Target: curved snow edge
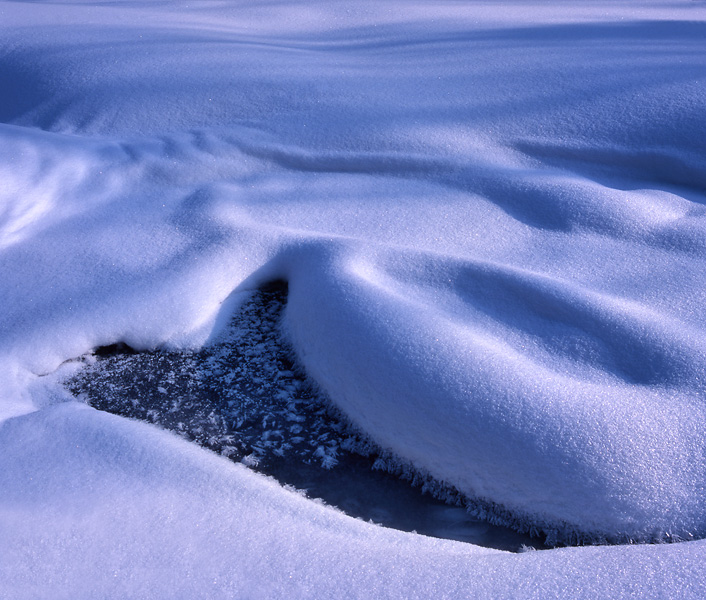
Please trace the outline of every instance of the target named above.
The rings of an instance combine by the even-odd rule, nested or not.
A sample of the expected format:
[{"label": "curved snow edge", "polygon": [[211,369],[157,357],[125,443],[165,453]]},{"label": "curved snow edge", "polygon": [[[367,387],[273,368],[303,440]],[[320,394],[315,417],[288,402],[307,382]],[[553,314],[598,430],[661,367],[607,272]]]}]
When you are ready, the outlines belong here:
[{"label": "curved snow edge", "polygon": [[676,543],[700,539],[693,535],[685,537],[666,531],[657,531],[640,536],[632,535],[627,532],[608,532],[581,530],[564,521],[551,522],[528,513],[513,512],[490,500],[465,494],[451,484],[436,478],[424,469],[397,455],[391,450],[382,447],[363,431],[333,402],[322,388],[307,372],[301,363],[288,337],[286,329],[281,321],[279,327],[283,345],[289,348],[294,370],[306,380],[314,395],[333,417],[342,423],[347,429],[342,434],[350,436],[340,445],[343,449],[365,456],[376,455],[372,468],[383,471],[410,483],[433,497],[450,505],[464,507],[472,517],[485,521],[495,526],[507,527],[523,534],[538,538],[544,537],[544,543],[548,548],[590,545],[622,545]]}]

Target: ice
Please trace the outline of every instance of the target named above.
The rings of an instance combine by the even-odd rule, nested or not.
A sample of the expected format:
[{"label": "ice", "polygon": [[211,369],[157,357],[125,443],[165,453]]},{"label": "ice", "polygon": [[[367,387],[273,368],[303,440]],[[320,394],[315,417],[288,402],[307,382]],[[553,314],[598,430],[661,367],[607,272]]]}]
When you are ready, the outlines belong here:
[{"label": "ice", "polygon": [[[704,597],[703,542],[565,549],[512,556],[373,527],[333,512],[165,432],[89,409],[57,384],[56,369],[98,347],[121,343],[138,350],[194,351],[214,343],[247,293],[280,279],[290,286],[283,328],[302,366],[333,405],[388,455],[389,466],[457,490],[487,519],[542,533],[559,543],[680,540],[706,536],[704,383],[706,379],[705,194],[706,7],[699,1],[494,2],[334,1],[169,3],[127,2],[4,2],[0,8],[0,436],[0,568],[6,597],[247,596],[251,597],[658,596]],[[323,443],[321,459],[336,460]]]}]

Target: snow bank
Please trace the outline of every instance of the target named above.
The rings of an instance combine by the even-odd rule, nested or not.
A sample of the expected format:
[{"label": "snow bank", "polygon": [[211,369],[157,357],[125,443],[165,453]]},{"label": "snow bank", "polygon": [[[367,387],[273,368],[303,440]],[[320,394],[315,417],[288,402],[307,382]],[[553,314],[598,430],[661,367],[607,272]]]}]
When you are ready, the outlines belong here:
[{"label": "snow bank", "polygon": [[[48,588],[95,596],[79,582],[97,574],[97,595],[139,594],[148,579],[156,597],[190,585],[212,595],[330,595],[332,584],[348,595],[449,595],[472,588],[473,594],[566,595],[566,587],[607,597],[631,588],[637,595],[704,594],[699,568],[703,543],[635,548],[591,548],[510,557],[370,528],[313,506],[246,472],[142,426],[82,409],[36,379],[93,347],[122,340],[136,348],[198,346],[216,334],[233,293],[282,277],[290,282],[286,327],[301,362],[335,404],[377,444],[519,527],[533,527],[563,538],[602,540],[689,538],[706,534],[704,392],[706,346],[703,274],[706,255],[704,122],[706,12],[701,2],[440,4],[383,2],[217,3],[91,2],[5,3],[0,9],[0,78],[5,84],[0,103],[0,340],[2,444],[1,562],[13,595],[41,567]],[[130,582],[121,576],[138,555],[150,565]],[[398,572],[393,583],[365,565]],[[272,593],[257,585],[256,575],[273,582]]]},{"label": "snow bank", "polygon": [[74,598],[112,597],[159,598],[179,596],[219,598],[364,597],[545,597],[556,594],[590,598],[597,593],[609,597],[651,591],[656,596],[699,597],[705,589],[694,573],[699,572],[706,548],[702,542],[671,546],[573,549],[515,555],[385,529],[359,522],[297,495],[225,459],[210,455],[170,434],[69,402],[5,422],[0,430],[3,448],[0,482],[3,492],[1,528],[3,552],[0,564],[1,598]]},{"label": "snow bank", "polygon": [[[701,535],[704,525],[703,484],[703,408],[697,397],[702,348],[692,350],[693,362],[680,355],[674,346],[679,339],[683,350],[694,343],[682,328],[671,328],[642,307],[527,271],[496,264],[418,255],[402,269],[405,260],[394,255],[396,277],[359,257],[343,259],[326,271],[331,277],[294,272],[288,309],[292,332],[308,370],[370,436],[400,456],[470,496],[493,502],[516,515],[512,522],[562,531],[612,539]],[[694,389],[682,391],[693,376]]]}]

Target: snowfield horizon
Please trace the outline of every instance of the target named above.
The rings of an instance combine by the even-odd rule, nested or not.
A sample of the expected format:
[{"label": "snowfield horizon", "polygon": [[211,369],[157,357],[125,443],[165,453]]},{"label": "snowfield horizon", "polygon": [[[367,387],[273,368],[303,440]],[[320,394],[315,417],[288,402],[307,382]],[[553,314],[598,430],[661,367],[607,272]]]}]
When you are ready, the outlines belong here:
[{"label": "snowfield horizon", "polygon": [[[0,598],[269,598],[330,597],[702,598],[706,596],[706,183],[706,2],[689,0],[456,2],[307,0],[186,2],[0,1],[0,444]],[[395,470],[422,477],[428,488],[463,500],[477,517],[545,537],[549,546],[590,545],[517,554],[376,526],[313,501],[262,475],[156,427],[92,408],[66,384],[92,350],[121,343],[138,351],[215,352],[229,330],[235,354],[214,354],[196,370],[242,384],[242,372],[231,361],[273,352],[257,331],[271,321],[291,357],[246,384],[281,406],[268,417],[252,400],[247,419],[263,421],[246,464],[277,435],[281,457],[309,439],[323,466],[333,469],[346,444],[309,415],[298,416],[301,386],[288,369],[300,369],[322,399]],[[274,282],[287,282],[286,307],[238,326],[244,305]],[[182,406],[171,386],[155,384],[168,413]],[[83,370],[84,377],[104,377],[106,390],[118,390],[110,372]],[[147,399],[134,392],[122,401],[135,407]],[[226,427],[235,438],[246,417]]]}]

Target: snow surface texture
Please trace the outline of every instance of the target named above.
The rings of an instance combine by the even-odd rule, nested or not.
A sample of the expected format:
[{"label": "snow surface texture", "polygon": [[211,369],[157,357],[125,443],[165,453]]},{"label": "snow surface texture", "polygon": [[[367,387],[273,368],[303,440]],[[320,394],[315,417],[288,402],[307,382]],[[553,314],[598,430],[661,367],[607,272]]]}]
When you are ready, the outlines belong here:
[{"label": "snow surface texture", "polygon": [[295,365],[295,360],[279,329],[288,292],[282,281],[256,293],[243,293],[242,303],[215,342],[197,351],[134,351],[125,347],[103,348],[81,359],[85,366],[63,383],[71,392],[94,407],[118,415],[153,423],[254,469],[356,517],[398,529],[504,550],[519,551],[544,548],[541,541],[472,516],[479,509],[456,491],[444,487],[376,447],[340,414]]},{"label": "snow surface texture", "polygon": [[530,523],[560,539],[653,540],[706,536],[704,270],[706,259],[706,6],[702,1],[488,2],[308,2],[0,2],[0,340],[0,577],[6,597],[156,597],[189,591],[213,597],[298,596],[677,596],[705,596],[704,543],[560,550],[512,556],[375,528],[312,503],[169,434],[73,403],[45,374],[98,346],[124,342],[135,348],[198,347],[222,330],[241,292],[280,278],[290,283],[285,326],[301,364],[344,414],[380,446],[518,524]]}]

